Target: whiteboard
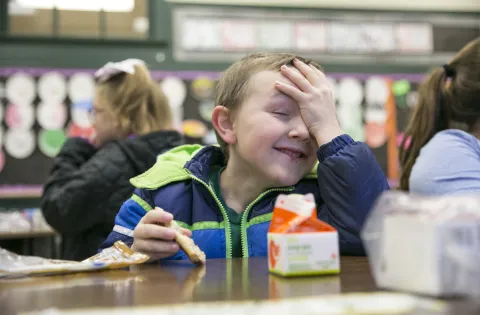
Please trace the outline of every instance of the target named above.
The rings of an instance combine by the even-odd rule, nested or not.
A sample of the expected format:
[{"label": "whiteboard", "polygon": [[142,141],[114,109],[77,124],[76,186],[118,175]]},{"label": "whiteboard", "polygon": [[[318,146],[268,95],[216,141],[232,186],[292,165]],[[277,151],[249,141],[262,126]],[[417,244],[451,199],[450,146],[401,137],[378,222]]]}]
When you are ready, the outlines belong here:
[{"label": "whiteboard", "polygon": [[292,22],[282,21],[268,21],[264,22],[260,22],[257,24],[259,29],[259,45],[262,49],[269,50],[292,50],[293,44],[294,26]]},{"label": "whiteboard", "polygon": [[328,24],[328,50],[332,52],[352,52],[357,51],[361,44],[360,31],[358,25],[352,24],[333,22]]},{"label": "whiteboard", "polygon": [[325,22],[298,22],[295,26],[295,48],[300,51],[322,51],[326,50],[327,44],[327,30]]},{"label": "whiteboard", "polygon": [[433,52],[433,30],[431,25],[427,23],[404,23],[396,25],[395,32],[398,49],[400,52],[407,53],[429,53]]},{"label": "whiteboard", "polygon": [[334,22],[328,24],[328,47],[329,51],[334,52],[372,53],[380,53],[393,52],[395,49],[395,36],[393,24],[385,23],[361,23],[357,24],[351,23],[338,23]]},{"label": "whiteboard", "polygon": [[225,20],[222,24],[223,46],[225,50],[252,50],[256,48],[256,44],[255,23],[249,20],[242,20]]},{"label": "whiteboard", "polygon": [[394,25],[387,23],[365,23],[360,25],[360,40],[361,46],[359,51],[364,52],[378,52],[382,53],[391,52],[395,51],[395,42]]},{"label": "whiteboard", "polygon": [[186,50],[191,51],[200,51],[204,50],[211,51],[217,51],[223,49],[222,36],[221,32],[222,30],[222,21],[215,19],[190,19],[183,21],[181,29],[181,47]]}]

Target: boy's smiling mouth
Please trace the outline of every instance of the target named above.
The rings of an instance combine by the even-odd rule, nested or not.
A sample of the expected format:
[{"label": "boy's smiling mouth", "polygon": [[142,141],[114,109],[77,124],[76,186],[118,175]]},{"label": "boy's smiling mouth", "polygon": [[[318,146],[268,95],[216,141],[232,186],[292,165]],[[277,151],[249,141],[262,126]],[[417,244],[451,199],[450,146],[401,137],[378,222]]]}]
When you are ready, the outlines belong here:
[{"label": "boy's smiling mouth", "polygon": [[301,149],[284,147],[275,147],[274,149],[279,152],[282,153],[295,160],[298,159],[304,159],[307,157],[307,153]]}]

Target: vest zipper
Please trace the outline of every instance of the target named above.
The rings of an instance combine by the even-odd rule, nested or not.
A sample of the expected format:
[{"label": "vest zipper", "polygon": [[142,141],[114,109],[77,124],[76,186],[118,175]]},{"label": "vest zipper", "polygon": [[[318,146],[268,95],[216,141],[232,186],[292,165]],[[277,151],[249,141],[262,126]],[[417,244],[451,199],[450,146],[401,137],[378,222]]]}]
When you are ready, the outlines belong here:
[{"label": "vest zipper", "polygon": [[289,186],[291,187],[280,188],[276,188],[270,189],[266,191],[261,194],[247,206],[245,210],[243,211],[241,223],[241,237],[242,253],[244,258],[248,258],[249,257],[247,236],[246,227],[247,222],[248,214],[252,207],[267,194],[273,192],[289,192],[293,191],[295,187],[293,186]]},{"label": "vest zipper", "polygon": [[190,177],[194,180],[204,185],[208,190],[209,191],[219,207],[221,211],[225,224],[226,249],[226,258],[232,258],[232,243],[231,228],[226,211],[211,186],[191,173],[188,169],[184,169]]}]

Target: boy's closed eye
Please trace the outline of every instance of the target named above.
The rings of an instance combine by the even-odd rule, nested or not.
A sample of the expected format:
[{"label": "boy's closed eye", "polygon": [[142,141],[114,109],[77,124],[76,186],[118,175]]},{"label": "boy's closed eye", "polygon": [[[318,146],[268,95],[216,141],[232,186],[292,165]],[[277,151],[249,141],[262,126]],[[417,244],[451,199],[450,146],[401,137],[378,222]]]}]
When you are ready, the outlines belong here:
[{"label": "boy's closed eye", "polygon": [[279,116],[289,116],[290,114],[290,113],[284,110],[274,110],[272,113]]},{"label": "boy's closed eye", "polygon": [[298,110],[296,103],[291,101],[282,101],[280,102],[276,102],[272,103],[269,111],[276,116],[280,116],[285,117],[294,116]]},{"label": "boy's closed eye", "polygon": [[277,116],[285,116],[283,117],[291,116],[296,109],[296,103],[292,99],[287,96],[283,94],[278,94],[273,97],[272,98],[268,106],[268,111]]}]

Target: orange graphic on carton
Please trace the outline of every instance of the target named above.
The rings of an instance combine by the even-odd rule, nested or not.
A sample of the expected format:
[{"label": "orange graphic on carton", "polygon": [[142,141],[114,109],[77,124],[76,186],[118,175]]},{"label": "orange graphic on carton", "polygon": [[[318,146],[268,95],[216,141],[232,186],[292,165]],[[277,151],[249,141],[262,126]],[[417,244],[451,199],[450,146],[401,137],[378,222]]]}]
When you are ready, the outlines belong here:
[{"label": "orange graphic on carton", "polygon": [[272,240],[270,240],[269,247],[269,257],[272,268],[275,268],[280,252],[280,247]]},{"label": "orange graphic on carton", "polygon": [[309,195],[304,196],[300,195],[290,195],[283,198],[280,196],[274,208],[272,219],[269,229],[269,233],[298,233],[321,232],[331,232],[336,231],[333,227],[317,218],[316,212],[316,208],[313,196]]}]

